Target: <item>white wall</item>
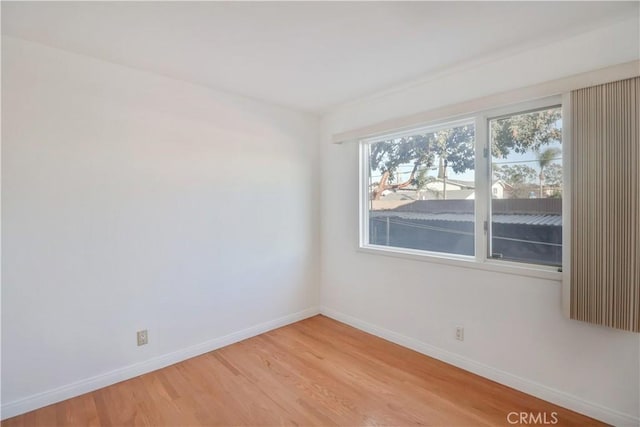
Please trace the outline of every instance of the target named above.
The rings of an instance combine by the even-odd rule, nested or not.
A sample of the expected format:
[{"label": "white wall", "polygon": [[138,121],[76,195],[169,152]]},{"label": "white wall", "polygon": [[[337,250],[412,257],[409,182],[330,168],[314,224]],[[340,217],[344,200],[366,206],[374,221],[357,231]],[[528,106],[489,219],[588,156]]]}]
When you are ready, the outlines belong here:
[{"label": "white wall", "polygon": [[[318,311],[318,150],[319,118],[8,37],[2,37],[2,400],[4,417],[117,380]],[[136,347],[136,330],[149,329],[149,345]]]},{"label": "white wall", "polygon": [[[478,63],[474,66],[343,106],[323,118],[322,157],[322,310],[327,314],[526,391],[616,424],[638,424],[640,413],[640,335],[595,326],[565,319],[561,312],[561,286],[558,282],[358,252],[358,156],[356,143],[331,144],[331,135],[400,116],[633,60],[639,57],[638,22],[636,18],[489,63]],[[465,326],[465,342],[454,340],[455,325]]]}]

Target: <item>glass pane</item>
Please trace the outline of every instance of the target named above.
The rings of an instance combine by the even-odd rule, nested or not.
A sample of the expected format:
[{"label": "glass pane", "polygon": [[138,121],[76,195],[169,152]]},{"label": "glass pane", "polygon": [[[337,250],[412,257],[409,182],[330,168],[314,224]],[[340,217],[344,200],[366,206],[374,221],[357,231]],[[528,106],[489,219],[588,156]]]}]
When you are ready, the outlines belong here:
[{"label": "glass pane", "polygon": [[562,184],[561,107],[557,107],[490,120],[490,131],[492,158],[492,189],[490,244],[490,256],[494,258],[538,264],[562,266]]},{"label": "glass pane", "polygon": [[474,159],[475,129],[472,122],[391,139],[370,144],[368,148],[369,162],[369,244],[474,256],[474,226],[475,192]]}]

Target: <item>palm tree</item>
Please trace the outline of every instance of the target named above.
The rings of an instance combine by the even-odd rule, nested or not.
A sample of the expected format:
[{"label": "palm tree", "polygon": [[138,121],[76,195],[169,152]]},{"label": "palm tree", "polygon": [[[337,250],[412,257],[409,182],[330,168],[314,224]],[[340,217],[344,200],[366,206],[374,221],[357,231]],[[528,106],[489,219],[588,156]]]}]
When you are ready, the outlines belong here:
[{"label": "palm tree", "polygon": [[556,158],[561,152],[560,148],[551,147],[553,148],[548,148],[542,151],[537,151],[536,155],[540,169],[539,178],[539,197],[542,198],[543,196],[544,171]]}]

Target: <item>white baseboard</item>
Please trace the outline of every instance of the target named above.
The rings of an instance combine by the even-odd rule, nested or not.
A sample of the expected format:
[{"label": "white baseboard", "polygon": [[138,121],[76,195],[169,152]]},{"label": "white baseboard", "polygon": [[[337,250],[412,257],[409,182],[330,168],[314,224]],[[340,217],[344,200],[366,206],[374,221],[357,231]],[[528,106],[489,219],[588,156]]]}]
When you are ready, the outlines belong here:
[{"label": "white baseboard", "polygon": [[613,410],[541,384],[472,360],[451,352],[425,343],[378,326],[326,307],[320,307],[321,314],[392,342],[460,368],[510,387],[541,399],[616,426],[640,426],[640,418]]},{"label": "white baseboard", "polygon": [[311,307],[304,310],[269,321],[261,323],[239,331],[179,350],[144,361],[120,368],[53,389],[32,395],[25,398],[2,404],[0,419],[5,419],[102,388],[182,361],[252,337],[263,333],[307,318],[319,314],[319,307]]}]

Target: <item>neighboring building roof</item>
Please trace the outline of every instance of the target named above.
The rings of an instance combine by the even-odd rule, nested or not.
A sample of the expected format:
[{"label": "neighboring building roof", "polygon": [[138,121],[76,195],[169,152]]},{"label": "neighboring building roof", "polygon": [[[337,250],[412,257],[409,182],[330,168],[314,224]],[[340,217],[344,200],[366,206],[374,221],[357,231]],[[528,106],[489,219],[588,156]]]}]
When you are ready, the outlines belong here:
[{"label": "neighboring building roof", "polygon": [[[441,200],[444,192],[430,189],[417,190],[407,187],[407,188],[395,190],[386,190],[383,192],[380,200],[409,200],[413,201],[418,200]],[[446,191],[447,199],[454,200],[461,199],[473,199],[475,195],[475,190],[471,189],[450,189]]]},{"label": "neighboring building roof", "polygon": [[475,197],[475,190],[473,189],[466,189],[462,190],[450,190],[446,192],[446,195],[447,199],[455,200],[456,199],[462,199],[460,200],[469,199],[474,199]]},{"label": "neighboring building roof", "polygon": [[[463,187],[468,187],[466,188],[471,189],[475,188],[475,181],[456,180],[454,179],[447,179],[447,183],[449,183]],[[438,181],[444,181],[443,179],[437,178]]]},{"label": "neighboring building roof", "polygon": [[413,200],[386,200],[372,200],[370,205],[372,210],[389,210],[396,209],[399,207],[413,202]]},{"label": "neighboring building roof", "polygon": [[549,226],[562,226],[562,215],[539,215],[531,214],[533,215],[511,214],[513,215],[505,214],[496,214],[492,216],[492,221],[497,223],[508,224],[540,225]]},{"label": "neighboring building roof", "polygon": [[401,190],[391,191],[386,190],[385,189],[386,193],[383,192],[381,199],[384,200],[412,200],[410,201],[416,200],[416,192],[414,191]]},{"label": "neighboring building roof", "polygon": [[[542,199],[492,199],[492,211],[496,214],[537,215],[561,215],[562,211],[562,199],[556,198],[546,198]],[[449,199],[445,200],[418,200],[395,209],[395,211],[423,213],[466,213],[473,214],[475,202],[472,200],[460,200]]]},{"label": "neighboring building roof", "polygon": [[[370,217],[377,218],[393,217],[410,220],[433,221],[475,222],[475,218],[474,214],[468,213],[432,213],[412,212],[390,211],[370,211]],[[492,222],[503,224],[536,225],[545,226],[562,226],[562,215],[541,215],[533,214],[529,215],[523,214],[494,214],[492,217]]]}]

